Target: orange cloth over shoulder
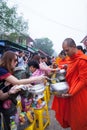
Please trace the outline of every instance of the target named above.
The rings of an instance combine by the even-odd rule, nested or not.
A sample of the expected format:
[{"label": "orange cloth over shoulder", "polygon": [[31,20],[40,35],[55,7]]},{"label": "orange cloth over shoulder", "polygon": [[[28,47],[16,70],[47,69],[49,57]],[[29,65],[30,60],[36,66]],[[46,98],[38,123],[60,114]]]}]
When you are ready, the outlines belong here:
[{"label": "orange cloth over shoulder", "polygon": [[56,58],[55,62],[61,70],[63,67],[63,65],[68,64],[68,60],[69,60],[68,56],[67,56],[63,59],[59,57]]},{"label": "orange cloth over shoulder", "polygon": [[67,72],[66,79],[70,87],[69,92],[71,95],[72,93],[72,97],[69,98],[69,106],[68,111],[69,109],[68,118],[69,116],[68,121],[71,127],[71,130],[87,130],[87,56],[85,55],[80,51],[78,51],[74,56],[70,58],[70,62],[68,66]]},{"label": "orange cloth over shoulder", "polygon": [[60,57],[56,57],[55,60],[55,62],[58,66],[58,64],[61,59]]},{"label": "orange cloth over shoulder", "polygon": [[63,65],[68,65],[69,59],[67,56],[65,59],[61,59],[58,64],[58,67],[61,69],[63,69]]}]

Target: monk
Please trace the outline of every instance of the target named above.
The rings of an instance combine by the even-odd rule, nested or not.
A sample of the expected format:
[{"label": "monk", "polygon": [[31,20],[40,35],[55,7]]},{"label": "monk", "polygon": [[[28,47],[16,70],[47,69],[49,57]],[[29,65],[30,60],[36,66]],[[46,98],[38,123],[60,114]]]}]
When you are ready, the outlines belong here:
[{"label": "monk", "polygon": [[[63,127],[64,127],[64,123],[63,121],[66,121],[67,122],[67,126],[65,127],[68,127],[68,124],[71,128],[71,130],[87,130],[87,56],[82,52],[79,50],[77,48],[74,40],[70,38],[66,38],[68,39],[65,39],[62,45],[63,49],[70,58],[70,59],[67,70],[66,79],[69,85],[69,90],[67,94],[62,94],[61,97],[61,106],[60,104],[57,104],[57,108],[58,108],[56,115],[59,114],[57,117],[57,119]],[[64,104],[66,105],[62,106],[63,102],[62,104],[62,98],[64,98],[66,103]],[[59,109],[60,110],[64,110],[62,109],[65,108],[64,111],[62,111],[62,114],[59,113]],[[60,119],[64,119],[62,120],[61,120],[62,122],[60,122]],[[58,100],[57,101],[58,103]]]},{"label": "monk", "polygon": [[59,54],[60,59],[58,63],[57,64],[60,69],[67,69],[68,61],[68,57],[64,51],[62,50]]},{"label": "monk", "polygon": [[62,45],[63,49],[70,58],[70,63],[69,61],[66,77],[66,79],[68,83],[70,88],[69,87],[69,91],[68,94],[62,95],[63,96],[68,98],[68,100],[67,111],[65,112],[69,113],[65,115],[67,115],[67,120],[71,128],[71,130],[87,130],[87,56],[81,51],[77,49],[76,45],[74,40],[70,38],[66,38],[68,39],[65,39]]},{"label": "monk", "polygon": [[[65,118],[64,120],[65,111],[67,110],[64,110],[68,107],[65,105],[69,102],[66,101],[69,100],[61,97],[55,96],[54,97],[52,105],[52,110],[56,111],[55,112],[55,114],[56,118],[63,128],[65,128],[69,127],[69,125],[66,120]],[[58,62],[56,62],[59,68],[62,69],[67,69],[68,62],[68,58],[65,52],[62,50],[59,54],[59,60],[56,61]]]}]

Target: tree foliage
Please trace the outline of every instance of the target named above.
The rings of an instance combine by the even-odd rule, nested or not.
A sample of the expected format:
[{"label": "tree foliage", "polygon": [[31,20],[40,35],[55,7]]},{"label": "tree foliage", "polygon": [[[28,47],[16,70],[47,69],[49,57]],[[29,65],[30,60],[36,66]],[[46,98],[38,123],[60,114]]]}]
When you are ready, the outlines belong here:
[{"label": "tree foliage", "polygon": [[27,34],[28,28],[28,22],[24,20],[22,16],[18,16],[17,13],[17,9],[18,8],[14,7],[9,8],[7,5],[7,2],[6,2],[2,0],[1,0],[0,5],[0,33],[5,33],[6,32],[11,33],[15,33],[16,31],[17,34],[24,33],[22,34]]},{"label": "tree foliage", "polygon": [[47,38],[42,38],[40,39],[35,39],[34,46],[35,47],[42,50],[43,51],[49,55],[52,56],[52,55],[54,51],[52,48],[53,46],[53,44],[51,40]]}]

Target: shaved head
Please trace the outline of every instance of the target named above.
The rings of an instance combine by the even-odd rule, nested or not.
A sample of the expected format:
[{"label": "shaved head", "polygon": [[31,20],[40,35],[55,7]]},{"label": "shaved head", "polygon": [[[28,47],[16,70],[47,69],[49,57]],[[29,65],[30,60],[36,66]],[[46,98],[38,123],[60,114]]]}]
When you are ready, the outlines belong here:
[{"label": "shaved head", "polygon": [[72,38],[66,38],[63,42],[62,47],[66,54],[71,57],[73,55],[77,52],[77,48],[75,42]]},{"label": "shaved head", "polygon": [[67,44],[68,47],[76,47],[76,45],[75,41],[71,38],[67,38],[63,41],[63,45],[66,44]]}]

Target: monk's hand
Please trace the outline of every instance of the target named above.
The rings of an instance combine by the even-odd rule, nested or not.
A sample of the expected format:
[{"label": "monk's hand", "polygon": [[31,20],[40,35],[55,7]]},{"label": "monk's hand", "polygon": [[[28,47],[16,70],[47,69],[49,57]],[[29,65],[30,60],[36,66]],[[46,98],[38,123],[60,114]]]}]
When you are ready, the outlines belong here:
[{"label": "monk's hand", "polygon": [[71,94],[65,93],[67,94],[63,94],[60,96],[66,98],[71,97]]}]

